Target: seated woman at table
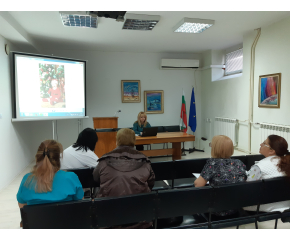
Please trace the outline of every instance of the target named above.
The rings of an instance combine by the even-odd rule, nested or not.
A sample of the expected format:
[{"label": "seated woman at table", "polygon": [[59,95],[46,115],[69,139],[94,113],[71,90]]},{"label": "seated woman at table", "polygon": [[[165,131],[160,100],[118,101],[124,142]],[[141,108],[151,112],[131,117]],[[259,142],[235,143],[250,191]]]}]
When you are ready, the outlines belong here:
[{"label": "seated woman at table", "polygon": [[[137,117],[137,121],[134,122],[133,127],[133,131],[138,135],[142,135],[143,131],[143,128],[150,128],[151,126],[147,120],[147,116],[145,112],[139,112],[138,116]],[[143,151],[144,150],[144,146],[142,145],[136,145],[136,149],[139,151]]]},{"label": "seated woman at table", "polygon": [[61,169],[81,168],[88,167],[96,167],[98,163],[98,157],[94,152],[95,147],[98,140],[98,137],[95,130],[91,128],[86,128],[79,134],[76,142],[72,145],[65,149],[63,153],[63,158],[61,161]]},{"label": "seated woman at table", "polygon": [[[265,158],[255,163],[247,173],[247,181],[254,181],[264,179],[268,179],[278,177],[286,176],[290,176],[290,154],[288,150],[288,143],[284,138],[277,135],[269,135],[267,139],[262,143],[260,144],[260,148],[259,153],[265,156]],[[269,212],[278,211],[282,212],[285,210],[290,208],[290,201],[282,201],[280,202],[261,205],[259,210],[263,212]],[[251,206],[249,207],[245,207],[244,210],[251,211],[256,211],[258,206]]]},{"label": "seated woman at table", "polygon": [[[154,185],[155,177],[154,173],[152,169],[150,160],[142,153],[134,149],[135,139],[136,139],[134,131],[130,129],[124,128],[117,132],[116,143],[117,141],[117,148],[110,152],[105,154],[98,160],[99,162],[93,173],[94,180],[100,184],[100,189],[96,197],[114,197],[151,192]],[[153,224],[145,222],[130,226],[126,226],[126,228],[148,228]]]},{"label": "seated woman at table", "polygon": [[[242,182],[246,181],[246,167],[243,162],[237,159],[231,159],[234,149],[232,140],[228,137],[223,135],[218,135],[213,137],[211,144],[211,157],[213,158],[208,159],[199,177],[194,181],[195,187],[200,187],[205,186],[208,181],[210,186],[218,186],[222,185],[235,183]],[[238,210],[227,210],[229,211],[218,212],[212,213],[216,216],[223,217],[232,215],[238,213]]]},{"label": "seated woman at table", "polygon": [[21,208],[26,205],[41,204],[68,201],[83,199],[84,193],[81,184],[76,174],[72,172],[67,172],[60,170],[60,159],[62,155],[63,149],[61,144],[54,140],[45,140],[40,145],[35,156],[36,163],[31,172],[24,176],[20,185],[17,195],[18,206]]}]

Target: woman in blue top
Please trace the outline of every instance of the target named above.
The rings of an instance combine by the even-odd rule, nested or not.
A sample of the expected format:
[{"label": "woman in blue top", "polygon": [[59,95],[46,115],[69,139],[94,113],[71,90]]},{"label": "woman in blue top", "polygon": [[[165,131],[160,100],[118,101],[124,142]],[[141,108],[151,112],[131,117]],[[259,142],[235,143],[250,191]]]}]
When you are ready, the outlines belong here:
[{"label": "woman in blue top", "polygon": [[21,209],[25,205],[29,205],[49,203],[66,201],[79,200],[83,198],[84,194],[82,187],[77,175],[72,172],[67,172],[60,170],[60,161],[63,151],[62,145],[54,140],[46,140],[41,143],[35,156],[36,160],[36,164],[33,168],[31,173],[26,174],[23,178],[18,191],[17,196],[18,205]]},{"label": "woman in blue top", "polygon": [[[135,133],[135,134],[142,135],[143,129],[144,128],[150,128],[151,126],[147,120],[147,116],[145,112],[139,112],[138,116],[137,117],[137,121],[135,121],[133,125],[133,129]],[[144,149],[144,146],[142,145],[136,145],[136,150],[141,151],[145,150]]]}]

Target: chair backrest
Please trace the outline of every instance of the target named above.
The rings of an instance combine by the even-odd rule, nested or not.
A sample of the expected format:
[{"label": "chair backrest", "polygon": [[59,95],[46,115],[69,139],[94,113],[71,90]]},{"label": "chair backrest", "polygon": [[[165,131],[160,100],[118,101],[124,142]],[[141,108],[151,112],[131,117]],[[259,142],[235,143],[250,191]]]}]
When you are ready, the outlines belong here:
[{"label": "chair backrest", "polygon": [[172,126],[164,126],[164,131],[167,132],[180,132],[180,126],[178,125],[174,125]]},{"label": "chair backrest", "polygon": [[93,173],[94,168],[80,168],[78,169],[64,169],[65,171],[74,172],[78,177],[81,183],[83,188],[90,188],[94,186]]},{"label": "chair backrest", "polygon": [[262,188],[263,184],[262,180],[259,181],[238,183],[234,184],[230,184],[214,187],[214,201],[213,206],[211,210],[215,212],[234,209],[238,209],[243,207],[256,205],[260,202],[262,194]]},{"label": "chair backrest", "polygon": [[290,200],[290,177],[278,177],[276,178],[268,179],[264,179],[263,182],[263,196],[260,204],[264,204],[276,202]]},{"label": "chair backrest", "polygon": [[190,159],[178,160],[174,161],[174,171],[175,175],[174,176],[176,179],[181,178],[188,178],[193,176],[192,173],[201,173],[202,170],[208,159],[209,158],[204,158],[200,159]]},{"label": "chair backrest", "polygon": [[151,126],[153,127],[157,127],[158,129],[157,133],[158,132],[164,132],[164,127],[162,126]]},{"label": "chair backrest", "polygon": [[210,207],[210,203],[212,199],[213,190],[211,187],[207,186],[208,187],[196,188],[177,189],[171,190],[166,190],[158,192],[157,199],[158,204],[157,209],[157,218],[165,218],[181,216],[185,215],[189,215],[197,213],[201,213],[208,212]]},{"label": "chair backrest", "polygon": [[259,161],[265,158],[266,157],[260,154],[255,154],[257,155],[247,155],[247,170],[249,170],[252,166],[253,165],[254,165],[256,161]]},{"label": "chair backrest", "polygon": [[240,160],[245,164],[246,168],[246,170],[249,170],[247,166],[248,166],[248,159],[247,155],[242,155],[240,156],[232,156],[231,159],[236,159]]},{"label": "chair backrest", "polygon": [[95,210],[96,216],[96,227],[99,228],[108,227],[125,224],[135,223],[143,221],[151,222],[155,217],[155,198],[156,194],[153,192],[149,193],[134,195],[130,195],[121,197],[107,198],[95,198],[93,205]]},{"label": "chair backrest", "polygon": [[155,175],[155,181],[164,180],[170,180],[174,178],[174,171],[173,167],[174,163],[171,159],[170,161],[157,162],[151,163],[151,166],[153,171]]},{"label": "chair backrest", "polygon": [[86,229],[93,228],[91,213],[92,202],[89,200],[80,200],[82,201],[77,201],[57,203],[50,204],[28,205],[24,206],[21,210],[21,215],[24,229]]}]

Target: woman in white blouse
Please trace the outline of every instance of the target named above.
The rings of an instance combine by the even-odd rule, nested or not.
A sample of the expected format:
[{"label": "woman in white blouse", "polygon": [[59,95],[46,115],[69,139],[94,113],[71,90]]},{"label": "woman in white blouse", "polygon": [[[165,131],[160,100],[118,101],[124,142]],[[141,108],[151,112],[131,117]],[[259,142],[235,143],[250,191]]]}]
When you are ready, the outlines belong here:
[{"label": "woman in white blouse", "polygon": [[[290,176],[290,154],[288,150],[288,144],[286,140],[282,137],[275,135],[269,135],[267,139],[262,143],[260,145],[260,153],[266,157],[258,162],[255,163],[247,173],[247,181],[253,181],[278,177],[286,176]],[[260,211],[264,212],[283,211],[290,208],[290,201],[281,201],[281,202],[266,204],[260,206]],[[256,211],[257,206],[252,206],[248,207],[243,208],[248,211]]]}]

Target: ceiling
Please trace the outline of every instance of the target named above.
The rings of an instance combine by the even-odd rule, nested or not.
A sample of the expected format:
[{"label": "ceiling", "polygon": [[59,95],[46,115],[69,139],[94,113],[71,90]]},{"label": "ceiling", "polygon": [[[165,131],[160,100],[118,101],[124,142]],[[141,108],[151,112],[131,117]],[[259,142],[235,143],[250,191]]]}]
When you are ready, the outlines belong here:
[{"label": "ceiling", "polygon": [[[189,53],[199,53],[206,50],[213,49],[225,49],[243,42],[243,35],[260,27],[265,27],[271,24],[289,16],[290,12],[286,11],[277,11],[273,12],[265,11],[227,11],[223,12],[219,11],[159,11],[128,11],[127,13],[154,15],[160,15],[160,21],[152,31],[144,31],[122,30],[123,22],[117,22],[116,20],[107,18],[99,18],[98,27],[95,29],[72,27],[64,27],[58,11],[8,11],[6,12],[0,12],[0,35],[23,48],[41,52],[41,49],[56,49],[94,51],[143,52]],[[199,34],[179,33],[174,33],[172,29],[183,17],[215,20],[215,24],[207,30]]]}]

